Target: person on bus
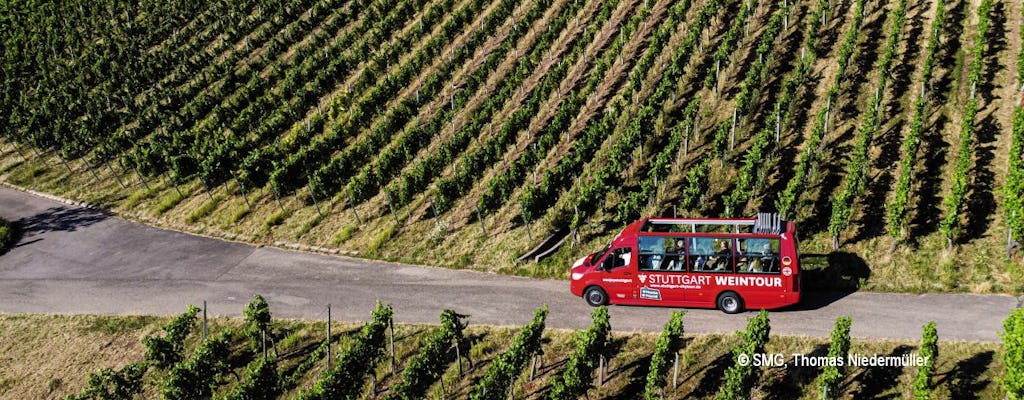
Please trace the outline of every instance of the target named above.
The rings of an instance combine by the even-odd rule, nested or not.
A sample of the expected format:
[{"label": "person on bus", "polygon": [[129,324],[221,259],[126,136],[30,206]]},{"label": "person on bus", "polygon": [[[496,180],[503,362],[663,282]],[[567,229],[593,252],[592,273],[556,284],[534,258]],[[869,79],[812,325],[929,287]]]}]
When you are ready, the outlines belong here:
[{"label": "person on bus", "polygon": [[729,247],[728,241],[721,241],[719,244],[719,250],[715,255],[714,259],[712,263],[712,268],[715,270],[724,270],[728,269],[732,253]]}]

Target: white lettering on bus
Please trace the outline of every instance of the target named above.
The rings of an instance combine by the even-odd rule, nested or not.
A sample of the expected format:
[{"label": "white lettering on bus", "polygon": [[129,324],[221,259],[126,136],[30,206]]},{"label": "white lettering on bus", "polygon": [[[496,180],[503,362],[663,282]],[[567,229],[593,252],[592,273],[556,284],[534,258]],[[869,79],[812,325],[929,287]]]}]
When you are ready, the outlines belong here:
[{"label": "white lettering on bus", "polygon": [[782,287],[782,279],[778,277],[742,276],[715,276],[715,283],[720,286],[747,286],[770,287]]},{"label": "white lettering on bus", "polygon": [[659,285],[705,285],[710,284],[711,276],[674,274],[652,274],[648,277],[650,286]]}]

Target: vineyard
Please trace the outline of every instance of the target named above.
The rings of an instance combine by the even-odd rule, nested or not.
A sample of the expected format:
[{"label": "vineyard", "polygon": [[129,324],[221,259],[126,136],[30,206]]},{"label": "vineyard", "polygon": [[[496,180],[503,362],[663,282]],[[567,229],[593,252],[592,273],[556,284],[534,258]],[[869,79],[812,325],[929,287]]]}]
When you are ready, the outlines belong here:
[{"label": "vineyard", "polygon": [[[263,244],[296,243],[327,252],[550,278],[563,278],[572,260],[604,245],[622,226],[642,216],[748,216],[771,209],[797,222],[806,267],[828,271],[820,285],[903,291],[1021,292],[1024,286],[1024,74],[1024,7],[1011,0],[612,0],[314,0],[199,2],[28,0],[3,5],[0,180],[108,207],[126,216],[166,226]],[[516,262],[518,257],[556,232],[568,235],[562,248],[538,264]]]},{"label": "vineyard", "polygon": [[[734,335],[684,335],[685,312],[673,312],[659,335],[612,332],[608,311],[603,307],[594,310],[589,328],[573,332],[545,329],[546,306],[521,328],[482,327],[468,324],[473,317],[446,310],[440,314],[440,326],[394,324],[392,307],[378,303],[365,324],[274,319],[266,299],[256,294],[240,318],[207,318],[205,311],[192,306],[174,318],[146,317],[0,315],[0,333],[14,340],[3,343],[5,354],[13,355],[12,362],[0,372],[0,396],[27,398],[108,399],[147,398],[180,399],[272,399],[276,398],[417,399],[470,398],[474,399],[683,398],[745,399],[756,398],[823,398],[896,396],[913,391],[918,398],[989,398],[1022,396],[1021,341],[1024,336],[1024,313],[1014,312],[1006,319],[1002,343],[943,342],[933,322],[923,327],[922,342],[850,340],[851,318],[841,316],[830,339],[772,336],[768,312],[751,313],[746,329]],[[917,366],[803,365],[794,354],[816,357],[855,354],[901,357],[921,354],[932,361]],[[784,354],[786,366],[748,362],[754,354]],[[56,341],[62,350],[52,353]],[[47,330],[26,329],[27,324]]]}]

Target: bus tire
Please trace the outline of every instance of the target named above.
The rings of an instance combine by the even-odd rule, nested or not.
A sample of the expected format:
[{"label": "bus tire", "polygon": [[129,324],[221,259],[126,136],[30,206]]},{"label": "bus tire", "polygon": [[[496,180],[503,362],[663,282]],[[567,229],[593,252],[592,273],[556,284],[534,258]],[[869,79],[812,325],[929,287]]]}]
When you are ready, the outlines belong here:
[{"label": "bus tire", "polygon": [[586,302],[590,305],[596,307],[608,304],[608,297],[605,291],[601,288],[597,286],[589,286],[584,292],[583,296]]},{"label": "bus tire", "polygon": [[734,292],[723,292],[718,296],[716,304],[718,309],[728,314],[735,314],[744,311],[744,306],[742,298]]}]

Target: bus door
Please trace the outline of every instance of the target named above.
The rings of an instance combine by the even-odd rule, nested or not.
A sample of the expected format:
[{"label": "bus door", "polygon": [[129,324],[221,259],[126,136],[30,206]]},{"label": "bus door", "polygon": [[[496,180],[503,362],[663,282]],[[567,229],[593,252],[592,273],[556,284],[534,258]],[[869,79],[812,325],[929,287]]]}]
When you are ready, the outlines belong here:
[{"label": "bus door", "polygon": [[608,295],[610,302],[616,303],[629,302],[634,302],[636,298],[635,294],[636,288],[634,272],[636,269],[633,254],[630,247],[622,247],[611,250],[602,262],[601,268],[602,272],[601,279],[601,283]]}]

